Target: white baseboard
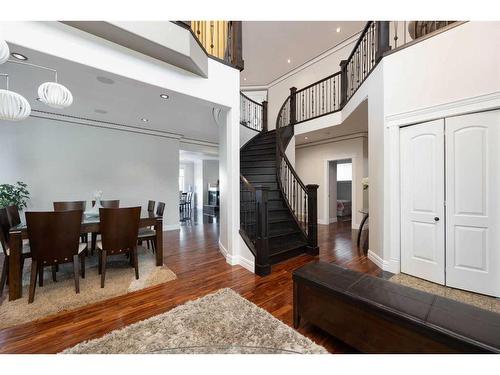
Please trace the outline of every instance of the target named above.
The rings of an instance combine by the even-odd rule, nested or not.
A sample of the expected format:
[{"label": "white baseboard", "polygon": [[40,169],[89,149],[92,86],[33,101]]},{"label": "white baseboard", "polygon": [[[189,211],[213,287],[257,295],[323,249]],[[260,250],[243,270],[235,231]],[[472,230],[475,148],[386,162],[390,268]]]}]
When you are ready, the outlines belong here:
[{"label": "white baseboard", "polygon": [[253,273],[254,273],[254,261],[255,260],[246,258],[240,255],[234,256],[230,254],[229,253],[225,247],[219,241],[218,243],[220,252],[224,257],[225,258],[227,263],[233,266],[236,265],[240,265],[244,268]]},{"label": "white baseboard", "polygon": [[330,218],[329,224],[330,223],[331,224],[332,223],[336,223],[337,221],[337,217],[333,217],[335,218]]},{"label": "white baseboard", "polygon": [[168,225],[164,224],[163,227],[163,231],[167,231],[178,230],[180,229],[180,225],[178,224],[172,224]]},{"label": "white baseboard", "polygon": [[385,270],[384,266],[386,266],[385,261],[378,255],[372,251],[370,250],[368,250],[368,258],[380,268],[383,270]]},{"label": "white baseboard", "polygon": [[387,271],[395,274],[400,273],[400,264],[399,260],[385,260],[383,259],[378,255],[369,249],[367,254],[368,258],[380,268],[384,271]]}]

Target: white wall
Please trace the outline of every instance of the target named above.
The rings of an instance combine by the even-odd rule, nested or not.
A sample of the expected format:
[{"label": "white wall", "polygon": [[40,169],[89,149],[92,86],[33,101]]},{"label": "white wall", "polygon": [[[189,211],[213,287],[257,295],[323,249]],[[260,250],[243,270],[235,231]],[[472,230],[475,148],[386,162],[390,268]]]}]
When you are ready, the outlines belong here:
[{"label": "white wall", "polygon": [[262,103],[263,101],[267,100],[267,90],[246,90],[242,89],[242,92],[248,97],[258,103]]},{"label": "white wall", "polygon": [[203,160],[194,160],[194,166],[193,170],[194,174],[194,184],[195,188],[194,201],[193,205],[199,209],[202,209],[203,205]]},{"label": "white wall", "polygon": [[13,183],[19,180],[26,182],[31,195],[28,210],[53,210],[52,201],[79,200],[87,200],[89,208],[95,190],[103,190],[103,199],[119,199],[122,207],[139,205],[146,209],[148,199],[166,202],[164,221],[164,229],[178,229],[178,194],[179,144],[178,140],[154,136],[59,122],[43,119],[30,118],[20,123],[0,121],[0,182],[5,183]]},{"label": "white wall", "polygon": [[240,143],[240,148],[244,145],[251,139],[260,133],[245,126],[241,125],[240,126],[240,140],[239,145]]},{"label": "white wall", "polygon": [[216,184],[219,179],[219,162],[216,160],[203,160],[203,168],[202,172],[203,176],[203,204],[208,204],[208,184]]},{"label": "white wall", "polygon": [[194,169],[194,164],[193,162],[183,161],[184,162],[180,162],[180,168],[184,168],[184,187],[181,189],[186,192],[189,191],[195,191]]},{"label": "white wall", "polygon": [[350,139],[310,145],[301,145],[296,148],[296,171],[305,184],[318,184],[318,222],[321,224],[330,224],[330,217],[335,217],[337,214],[329,214],[328,183],[328,169],[330,160],[352,159],[353,167],[353,179],[352,184],[353,188],[352,207],[353,214],[352,227],[358,228],[363,216],[358,212],[363,206],[363,192],[361,183],[361,179],[365,177],[364,162],[365,157],[363,145],[365,137],[361,136],[357,136]]}]

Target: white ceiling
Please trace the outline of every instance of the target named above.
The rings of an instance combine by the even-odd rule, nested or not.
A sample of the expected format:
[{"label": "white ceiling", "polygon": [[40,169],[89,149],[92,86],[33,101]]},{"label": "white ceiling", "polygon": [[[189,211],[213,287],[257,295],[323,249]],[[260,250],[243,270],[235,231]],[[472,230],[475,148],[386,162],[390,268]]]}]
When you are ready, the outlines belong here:
[{"label": "white ceiling", "polygon": [[[32,109],[133,126],[176,134],[189,139],[218,143],[218,127],[214,120],[212,112],[213,105],[185,95],[170,92],[164,89],[83,65],[10,44],[11,52],[18,52],[28,57],[27,62],[52,68],[58,71],[58,81],[69,89],[73,93],[74,101],[69,108],[60,110],[49,107],[36,100],[38,87],[42,82],[53,81],[54,74],[48,71],[18,64],[6,63],[0,66],[0,73],[7,73],[10,77],[10,89],[24,96],[30,103]],[[112,80],[114,84],[106,84],[99,81],[97,77],[104,77]],[[159,97],[164,92],[171,97],[167,101]],[[142,118],[147,118],[148,122],[141,121]],[[2,79],[0,87],[5,87]],[[99,113],[95,111],[107,111],[107,113]]]},{"label": "white ceiling", "polygon": [[[283,75],[340,43],[363,29],[366,23],[365,21],[243,21],[243,49],[244,69],[241,73],[241,85],[266,85]],[[340,32],[335,31],[340,27]],[[290,64],[286,61],[290,59]]]},{"label": "white ceiling", "polygon": [[363,132],[368,132],[368,103],[366,99],[354,110],[348,118],[344,120],[341,124],[306,133],[304,133],[295,136],[296,145],[302,145],[318,141],[324,141],[328,139],[346,136]]}]

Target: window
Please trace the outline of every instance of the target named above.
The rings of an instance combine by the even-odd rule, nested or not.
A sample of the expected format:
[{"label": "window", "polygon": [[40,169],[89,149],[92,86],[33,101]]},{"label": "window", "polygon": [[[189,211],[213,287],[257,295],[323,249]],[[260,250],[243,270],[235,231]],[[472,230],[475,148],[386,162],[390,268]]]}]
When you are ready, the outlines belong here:
[{"label": "window", "polygon": [[337,164],[337,181],[352,181],[352,163],[341,163]]},{"label": "window", "polygon": [[179,191],[184,191],[185,176],[184,175],[184,168],[180,168],[179,173]]}]

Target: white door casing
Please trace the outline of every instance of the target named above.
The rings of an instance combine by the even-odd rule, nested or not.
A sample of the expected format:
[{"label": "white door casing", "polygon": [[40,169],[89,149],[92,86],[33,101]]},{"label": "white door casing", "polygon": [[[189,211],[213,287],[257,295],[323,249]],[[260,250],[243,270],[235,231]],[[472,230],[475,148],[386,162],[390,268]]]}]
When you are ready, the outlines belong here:
[{"label": "white door casing", "polygon": [[446,285],[485,294],[500,296],[500,150],[500,110],[446,118],[446,215],[447,219],[446,246]]},{"label": "white door casing", "polygon": [[445,284],[445,262],[444,173],[444,120],[440,119],[412,126],[401,128],[400,135],[401,226],[401,272],[426,279],[441,284]]}]

